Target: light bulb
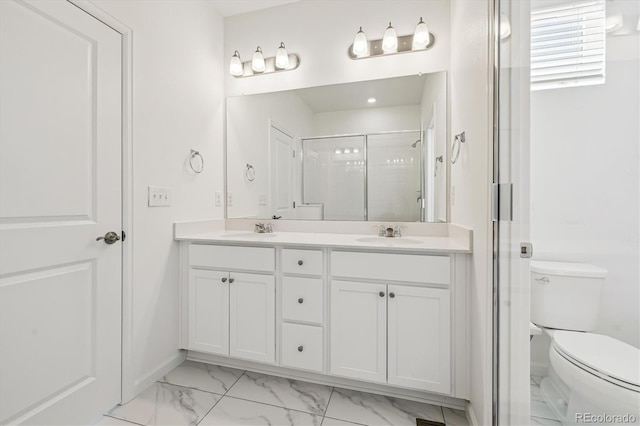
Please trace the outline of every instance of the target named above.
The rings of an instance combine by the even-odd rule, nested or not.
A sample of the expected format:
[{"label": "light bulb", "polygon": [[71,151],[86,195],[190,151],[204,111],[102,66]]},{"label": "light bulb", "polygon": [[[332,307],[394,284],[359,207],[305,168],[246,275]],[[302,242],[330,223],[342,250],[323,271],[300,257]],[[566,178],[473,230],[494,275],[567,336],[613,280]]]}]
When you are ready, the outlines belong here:
[{"label": "light bulb", "polygon": [[418,23],[414,32],[413,39],[412,48],[413,50],[426,48],[429,42],[430,37],[429,30],[427,26],[424,22],[421,16],[419,23]]},{"label": "light bulb", "polygon": [[261,73],[265,71],[265,63],[261,48],[258,46],[256,50],[253,55],[252,62],[252,70],[255,72]]},{"label": "light bulb", "polygon": [[395,29],[391,25],[390,21],[389,25],[385,31],[383,36],[382,47],[384,53],[393,53],[397,52],[398,42],[397,35]]},{"label": "light bulb", "polygon": [[230,74],[234,76],[241,76],[243,73],[243,65],[238,51],[236,50],[233,55],[230,62]]},{"label": "light bulb", "polygon": [[360,57],[368,55],[368,42],[364,33],[361,26],[355,37],[353,44],[352,51],[354,55]]},{"label": "light bulb", "polygon": [[277,48],[275,62],[276,68],[281,69],[285,69],[289,67],[289,58],[288,53],[283,42],[281,42],[280,46]]},{"label": "light bulb", "polygon": [[372,97],[371,97],[367,99],[367,102],[371,104],[375,103],[376,102],[376,98]]}]

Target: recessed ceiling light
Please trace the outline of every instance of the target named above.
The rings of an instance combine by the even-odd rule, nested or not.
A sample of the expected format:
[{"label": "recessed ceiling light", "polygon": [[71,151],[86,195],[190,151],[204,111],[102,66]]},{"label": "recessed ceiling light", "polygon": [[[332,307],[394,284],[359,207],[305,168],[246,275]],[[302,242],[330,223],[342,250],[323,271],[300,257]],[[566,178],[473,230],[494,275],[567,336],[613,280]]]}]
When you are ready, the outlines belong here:
[{"label": "recessed ceiling light", "polygon": [[376,102],[376,98],[372,97],[371,97],[367,99],[367,102],[370,103],[374,103]]}]

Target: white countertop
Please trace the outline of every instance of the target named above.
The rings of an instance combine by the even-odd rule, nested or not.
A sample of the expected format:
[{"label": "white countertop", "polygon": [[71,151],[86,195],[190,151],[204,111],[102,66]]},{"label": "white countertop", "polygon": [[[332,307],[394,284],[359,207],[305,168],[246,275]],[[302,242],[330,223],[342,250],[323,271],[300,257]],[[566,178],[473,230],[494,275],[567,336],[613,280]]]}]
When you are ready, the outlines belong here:
[{"label": "white countertop", "polygon": [[407,236],[392,238],[377,237],[376,235],[356,234],[285,232],[276,231],[271,234],[261,234],[247,231],[232,230],[206,232],[187,234],[176,233],[175,240],[202,243],[208,243],[261,246],[329,247],[335,248],[370,249],[388,251],[413,252],[424,253],[428,252],[459,253],[471,253],[471,245],[448,236]]}]

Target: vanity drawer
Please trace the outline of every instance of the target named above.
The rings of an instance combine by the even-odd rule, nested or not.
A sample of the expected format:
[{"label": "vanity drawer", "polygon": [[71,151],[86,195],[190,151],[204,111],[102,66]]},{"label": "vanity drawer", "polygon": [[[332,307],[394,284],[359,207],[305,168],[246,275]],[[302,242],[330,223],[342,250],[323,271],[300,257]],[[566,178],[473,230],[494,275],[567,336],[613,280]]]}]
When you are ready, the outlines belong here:
[{"label": "vanity drawer", "polygon": [[283,323],[282,327],[281,352],[281,364],[284,366],[321,372],[323,369],[323,329],[322,327]]},{"label": "vanity drawer", "polygon": [[438,284],[450,284],[450,258],[446,256],[437,256],[377,253],[344,252],[336,251],[331,253],[331,275],[341,277],[423,283]]},{"label": "vanity drawer", "polygon": [[226,246],[213,245],[191,244],[189,247],[189,266],[194,267],[206,267],[222,269],[232,269],[258,271],[271,272],[275,271],[275,248],[270,248],[248,247]]},{"label": "vanity drawer", "polygon": [[323,280],[318,278],[283,277],[282,306],[282,311],[283,319],[288,320],[309,322],[320,324],[323,322]]},{"label": "vanity drawer", "polygon": [[323,267],[323,251],[316,250],[282,249],[282,268],[284,273],[312,275],[322,275]]}]

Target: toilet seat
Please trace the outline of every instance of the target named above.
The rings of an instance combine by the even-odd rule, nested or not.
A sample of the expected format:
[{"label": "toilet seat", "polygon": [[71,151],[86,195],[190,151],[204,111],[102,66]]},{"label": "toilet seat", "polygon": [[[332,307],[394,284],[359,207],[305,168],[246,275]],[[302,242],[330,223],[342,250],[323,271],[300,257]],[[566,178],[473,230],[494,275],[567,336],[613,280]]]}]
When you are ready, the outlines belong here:
[{"label": "toilet seat", "polygon": [[564,358],[579,368],[588,372],[610,383],[640,394],[640,350],[632,346],[608,336],[598,334],[556,330],[552,337],[554,349]]}]

